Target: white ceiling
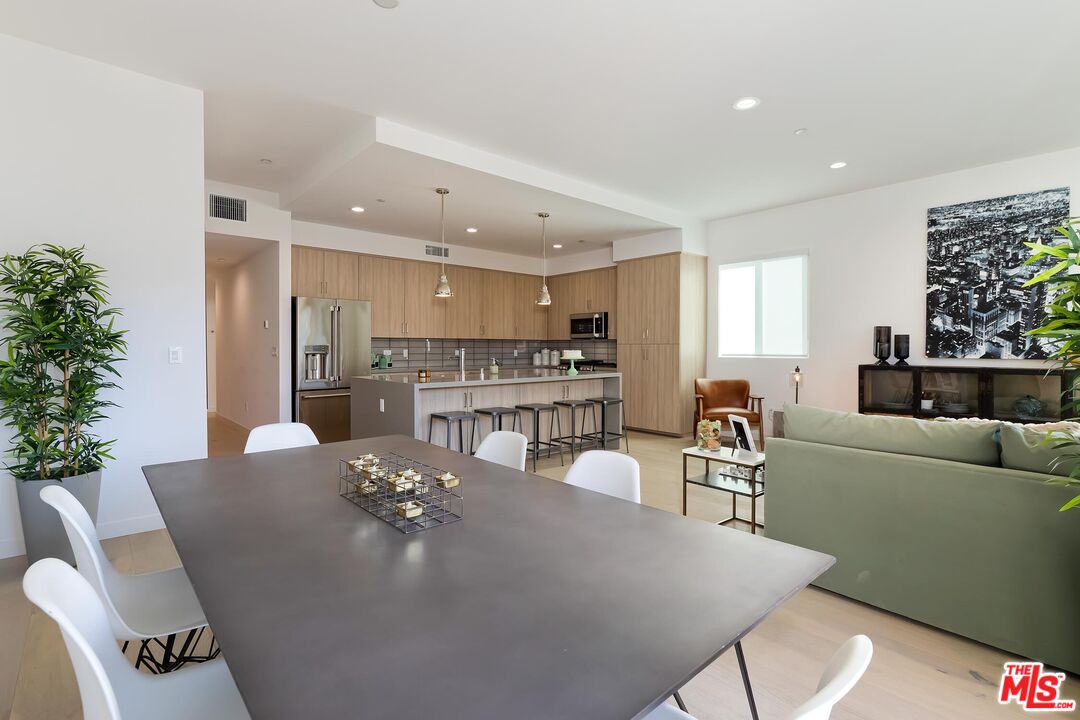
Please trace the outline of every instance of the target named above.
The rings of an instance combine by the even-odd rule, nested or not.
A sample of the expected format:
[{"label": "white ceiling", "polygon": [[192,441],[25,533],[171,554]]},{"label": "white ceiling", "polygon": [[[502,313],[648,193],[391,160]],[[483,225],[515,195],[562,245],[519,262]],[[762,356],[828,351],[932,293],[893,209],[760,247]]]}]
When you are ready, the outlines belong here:
[{"label": "white ceiling", "polygon": [[[448,243],[529,256],[541,256],[541,225],[537,213],[544,210],[550,214],[547,224],[548,252],[553,253],[552,244],[563,244],[562,254],[594,250],[610,244],[613,240],[668,229],[667,225],[583,200],[386,145],[373,144],[341,168],[310,186],[288,205],[294,218],[438,242],[440,238],[438,185],[452,191],[446,197],[446,239]],[[354,205],[366,209],[359,214],[350,211]],[[466,227],[476,227],[477,233],[466,233]]]},{"label": "white ceiling", "polygon": [[[354,114],[381,118],[701,218],[722,216],[1080,145],[1080,56],[1060,32],[1080,23],[1080,4],[1072,0],[908,0],[900,3],[859,0],[713,0],[551,0],[541,3],[470,0],[403,0],[397,10],[383,10],[368,0],[249,1],[213,0],[155,3],[138,0],[0,0],[0,27],[5,32],[208,91],[208,174],[217,179],[273,189],[295,180],[289,175],[348,131]],[[730,104],[743,94],[759,96],[763,104],[752,112],[734,112]],[[835,159],[849,163],[843,171],[827,169]],[[257,166],[260,156],[276,160],[271,168]]]},{"label": "white ceiling", "polygon": [[205,237],[205,264],[208,269],[226,268],[233,266],[270,245],[275,241],[249,237],[237,236],[206,232]]}]

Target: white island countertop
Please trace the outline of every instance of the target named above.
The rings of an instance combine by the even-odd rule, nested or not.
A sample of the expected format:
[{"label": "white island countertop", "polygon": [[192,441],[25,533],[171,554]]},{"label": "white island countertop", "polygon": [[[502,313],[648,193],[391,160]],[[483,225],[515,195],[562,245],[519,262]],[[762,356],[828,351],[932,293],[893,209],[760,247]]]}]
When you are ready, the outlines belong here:
[{"label": "white island countertop", "polygon": [[565,370],[527,367],[516,369],[502,369],[498,375],[493,377],[485,371],[484,379],[480,379],[480,370],[466,371],[464,380],[459,372],[449,371],[432,372],[430,381],[421,382],[415,371],[411,372],[372,374],[367,376],[355,376],[353,386],[359,381],[380,382],[415,385],[418,390],[509,384],[552,382],[614,378],[621,377],[621,373],[608,371],[581,371],[575,376],[569,376]]}]

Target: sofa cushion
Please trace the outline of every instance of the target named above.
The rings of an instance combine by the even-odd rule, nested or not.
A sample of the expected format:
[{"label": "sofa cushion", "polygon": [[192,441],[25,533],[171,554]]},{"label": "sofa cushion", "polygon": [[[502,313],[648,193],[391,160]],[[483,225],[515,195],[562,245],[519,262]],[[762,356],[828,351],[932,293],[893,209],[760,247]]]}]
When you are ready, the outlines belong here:
[{"label": "sofa cushion", "polygon": [[877,415],[865,415],[790,404],[784,406],[784,430],[786,438],[803,441],[991,466],[1000,465],[1000,454],[996,436],[1001,424],[996,422],[975,424],[961,423],[940,423],[912,418]]},{"label": "sofa cushion", "polygon": [[[1071,436],[1080,439],[1078,435],[1065,425],[1051,433],[1039,429],[1012,424],[1003,424],[1001,431],[1001,459],[1003,467],[1025,471],[1063,476],[1069,476],[1074,467],[1080,462],[1080,446],[1074,446],[1059,448],[1053,446]],[[1052,435],[1053,439],[1047,442],[1047,437]]]}]

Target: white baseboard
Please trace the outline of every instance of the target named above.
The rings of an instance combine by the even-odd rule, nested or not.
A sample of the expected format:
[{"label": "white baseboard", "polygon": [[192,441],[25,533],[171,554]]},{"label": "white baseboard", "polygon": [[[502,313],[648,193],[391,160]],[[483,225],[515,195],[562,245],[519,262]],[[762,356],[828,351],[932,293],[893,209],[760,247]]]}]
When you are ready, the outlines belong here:
[{"label": "white baseboard", "polygon": [[0,540],[0,559],[8,558],[23,555],[25,554],[25,549],[22,537],[10,539]]},{"label": "white baseboard", "polygon": [[112,521],[105,523],[99,523],[97,527],[99,536],[103,539],[151,531],[163,528],[164,524],[160,514],[154,513],[141,516]]}]

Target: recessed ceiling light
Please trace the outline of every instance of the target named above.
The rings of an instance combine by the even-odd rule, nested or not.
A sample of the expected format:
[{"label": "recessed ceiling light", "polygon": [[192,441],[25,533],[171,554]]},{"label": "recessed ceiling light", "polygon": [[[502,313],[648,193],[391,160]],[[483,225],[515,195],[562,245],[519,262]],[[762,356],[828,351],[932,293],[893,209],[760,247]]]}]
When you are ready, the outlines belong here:
[{"label": "recessed ceiling light", "polygon": [[795,136],[801,136],[806,134],[807,132],[807,128],[799,128],[794,131]]},{"label": "recessed ceiling light", "polygon": [[830,169],[840,169],[846,167],[847,163],[842,161],[838,161],[832,163],[829,165]]},{"label": "recessed ceiling light", "polygon": [[748,110],[756,107],[761,103],[760,99],[750,96],[740,98],[733,104],[733,108],[737,110]]},{"label": "recessed ceiling light", "polygon": [[465,229],[467,233],[477,233],[478,229],[474,227],[469,227]]},{"label": "recessed ceiling light", "polygon": [[393,9],[399,6],[399,0],[373,0],[376,5],[385,9]]},{"label": "recessed ceiling light", "polygon": [[554,244],[552,245],[553,249],[560,249],[564,246],[561,244]]},{"label": "recessed ceiling light", "polygon": [[364,208],[360,206],[353,206],[351,209],[352,212],[357,213],[361,213],[365,212],[365,208]]},{"label": "recessed ceiling light", "polygon": [[260,164],[265,165],[269,165],[274,164],[272,160],[268,158],[261,158],[259,161]]},{"label": "recessed ceiling light", "polygon": [[385,199],[381,198],[378,198],[377,197],[376,202],[380,203],[384,203],[386,202]]}]

